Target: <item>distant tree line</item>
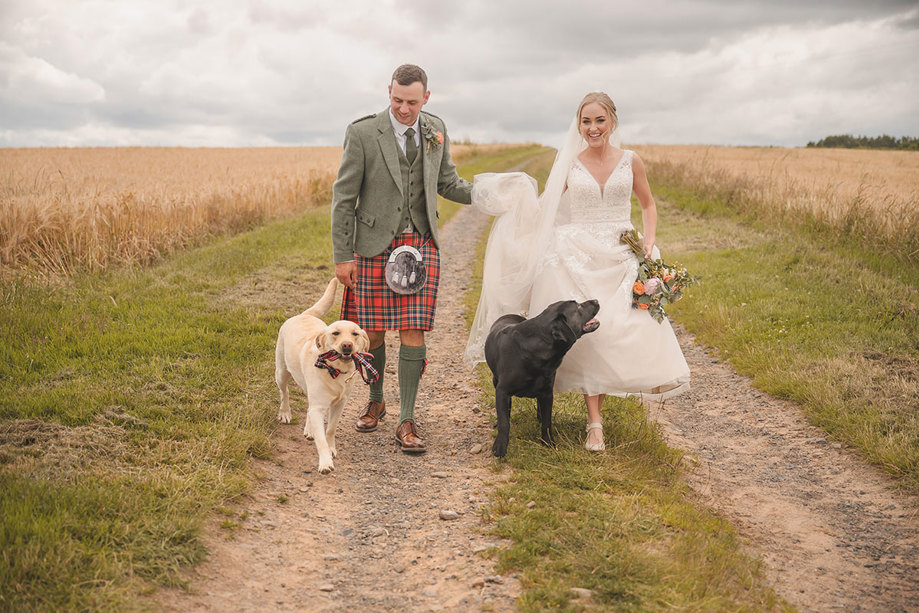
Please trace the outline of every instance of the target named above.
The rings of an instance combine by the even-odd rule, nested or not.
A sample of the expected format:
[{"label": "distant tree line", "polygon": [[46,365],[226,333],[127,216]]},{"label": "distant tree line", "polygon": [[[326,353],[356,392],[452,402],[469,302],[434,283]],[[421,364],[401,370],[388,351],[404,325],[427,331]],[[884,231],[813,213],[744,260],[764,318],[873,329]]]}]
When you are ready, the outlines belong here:
[{"label": "distant tree line", "polygon": [[816,142],[808,142],[806,147],[845,148],[897,149],[902,150],[919,150],[919,138],[909,137],[894,137],[886,134],[877,137],[855,136],[846,134],[829,136]]}]

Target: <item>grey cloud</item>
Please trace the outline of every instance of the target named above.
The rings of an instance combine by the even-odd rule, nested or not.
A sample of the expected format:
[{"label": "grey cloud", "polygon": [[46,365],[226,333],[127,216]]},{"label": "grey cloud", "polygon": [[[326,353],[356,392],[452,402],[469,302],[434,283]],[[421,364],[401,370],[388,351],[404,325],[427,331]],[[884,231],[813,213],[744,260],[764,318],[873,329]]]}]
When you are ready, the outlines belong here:
[{"label": "grey cloud", "polygon": [[897,27],[906,30],[915,30],[919,29],[919,8],[909,13],[901,15],[894,19]]},{"label": "grey cloud", "polygon": [[448,27],[453,34],[460,35],[485,31],[493,41],[505,40],[505,46],[528,50],[530,65],[539,66],[542,61],[590,61],[591,57],[613,54],[628,57],[664,50],[691,52],[703,48],[712,38],[756,28],[813,23],[827,25],[859,19],[870,19],[897,14],[916,3],[892,1],[872,3],[828,0],[809,2],[790,0],[759,2],[720,0],[677,2],[650,0],[637,4],[575,0],[567,2],[547,2],[536,5],[530,0],[515,0],[499,2],[477,0],[464,3],[460,13],[448,21],[442,15],[443,7],[437,2],[420,8],[418,15],[425,28]]},{"label": "grey cloud", "polygon": [[[4,93],[3,82],[13,74],[0,63],[0,125],[10,142],[27,145],[38,131],[68,139],[100,125],[99,140],[109,134],[141,144],[173,135],[185,145],[198,139],[228,139],[224,144],[339,144],[348,121],[385,108],[387,82],[393,67],[407,60],[421,64],[429,73],[433,95],[428,109],[446,118],[454,136],[514,140],[550,139],[564,130],[580,96],[589,89],[610,89],[635,138],[658,142],[803,143],[838,125],[854,125],[860,114],[864,129],[916,130],[913,110],[866,96],[865,92],[908,100],[919,97],[919,85],[902,73],[919,73],[915,3],[787,0],[750,2],[649,0],[636,4],[576,0],[570,3],[472,0],[454,5],[433,2],[391,7],[370,0],[334,5],[316,0],[217,4],[205,2],[97,2],[86,9],[58,0],[10,0],[0,15],[0,41],[55,68],[76,94],[61,100],[38,88]],[[875,28],[854,48],[836,42],[830,29],[858,21],[860,29]],[[768,124],[753,112],[763,114],[775,109]],[[788,29],[796,34],[791,44],[782,37]],[[94,98],[93,83],[105,94]],[[894,17],[882,28],[877,20]]]}]

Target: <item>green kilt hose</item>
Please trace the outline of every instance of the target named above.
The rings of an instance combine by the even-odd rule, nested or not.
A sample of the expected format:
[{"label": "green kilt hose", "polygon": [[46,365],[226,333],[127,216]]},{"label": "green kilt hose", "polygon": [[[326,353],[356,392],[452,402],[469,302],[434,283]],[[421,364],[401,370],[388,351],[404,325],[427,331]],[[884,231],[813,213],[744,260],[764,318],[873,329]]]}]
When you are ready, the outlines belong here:
[{"label": "green kilt hose", "polygon": [[[430,331],[433,327],[440,270],[440,255],[429,233],[424,236],[415,231],[397,235],[387,249],[377,256],[368,258],[356,254],[357,281],[354,289],[346,287],[343,293],[341,319],[353,321],[366,330],[417,330]],[[385,268],[392,250],[407,244],[421,252],[427,275],[426,283],[420,291],[410,295],[396,294],[385,282]]]}]

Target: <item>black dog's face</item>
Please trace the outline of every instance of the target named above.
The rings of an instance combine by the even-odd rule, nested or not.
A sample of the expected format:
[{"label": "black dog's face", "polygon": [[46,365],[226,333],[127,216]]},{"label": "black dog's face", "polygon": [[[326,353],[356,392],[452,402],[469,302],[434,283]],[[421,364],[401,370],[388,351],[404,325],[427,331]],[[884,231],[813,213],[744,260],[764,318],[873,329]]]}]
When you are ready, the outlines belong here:
[{"label": "black dog's face", "polygon": [[595,318],[600,308],[598,300],[590,300],[580,303],[573,300],[552,303],[546,310],[554,313],[553,322],[553,335],[557,335],[560,340],[570,341],[572,343],[583,335],[594,331],[599,327],[599,323]]}]

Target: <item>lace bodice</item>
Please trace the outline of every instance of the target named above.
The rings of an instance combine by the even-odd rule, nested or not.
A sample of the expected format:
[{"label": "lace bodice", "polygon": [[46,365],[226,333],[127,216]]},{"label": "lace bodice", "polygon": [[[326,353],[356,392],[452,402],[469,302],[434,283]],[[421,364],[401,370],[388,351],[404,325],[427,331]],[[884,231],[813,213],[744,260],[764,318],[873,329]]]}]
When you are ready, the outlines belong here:
[{"label": "lace bodice", "polygon": [[571,224],[613,224],[630,228],[631,198],[633,183],[632,150],[624,150],[620,160],[602,188],[595,179],[579,160],[575,159],[569,171],[567,179],[568,198]]}]

